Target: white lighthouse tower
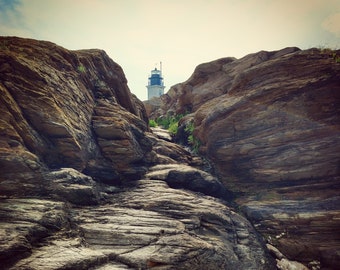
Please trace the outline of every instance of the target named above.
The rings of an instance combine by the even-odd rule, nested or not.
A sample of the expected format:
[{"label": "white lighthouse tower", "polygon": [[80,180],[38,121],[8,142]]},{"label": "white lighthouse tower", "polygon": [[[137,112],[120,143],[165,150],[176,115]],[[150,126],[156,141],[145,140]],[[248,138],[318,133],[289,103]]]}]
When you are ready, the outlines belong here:
[{"label": "white lighthouse tower", "polygon": [[159,70],[156,68],[150,72],[152,73],[148,79],[148,83],[147,87],[148,91],[148,100],[149,100],[154,97],[158,97],[164,94],[164,88],[165,88],[162,75],[162,64],[160,61],[160,70]]}]

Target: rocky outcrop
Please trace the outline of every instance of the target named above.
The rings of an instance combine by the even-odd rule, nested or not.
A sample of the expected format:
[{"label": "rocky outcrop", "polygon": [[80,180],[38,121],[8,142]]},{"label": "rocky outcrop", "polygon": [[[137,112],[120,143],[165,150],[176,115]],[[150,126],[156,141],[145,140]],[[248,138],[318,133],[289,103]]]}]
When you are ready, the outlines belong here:
[{"label": "rocky outcrop", "polygon": [[248,217],[261,228],[261,232],[268,237],[275,238],[284,233],[276,245],[289,258],[307,263],[314,259],[321,261],[321,267],[334,269],[338,267],[340,244],[339,234],[330,232],[340,227],[339,169],[340,135],[339,115],[340,101],[340,67],[339,63],[340,51],[312,49],[303,51],[296,48],[287,48],[279,51],[271,52],[262,51],[239,59],[225,58],[198,66],[191,77],[186,82],[173,86],[163,98],[163,114],[191,112],[190,116],[195,126],[194,135],[200,142],[200,152],[211,160],[215,170],[226,187],[234,192],[238,204],[243,206]]},{"label": "rocky outcrop", "polygon": [[[108,57],[104,51],[96,50],[69,51],[52,43],[14,38],[1,38],[0,67],[1,72],[0,85],[1,142],[0,163],[2,168],[1,181],[3,185],[0,193],[27,192],[33,187],[38,187],[39,193],[42,188],[41,182],[45,171],[52,168],[70,167],[106,182],[118,181],[125,175],[136,177],[145,171],[145,155],[151,151],[151,143],[143,133],[148,130],[145,109],[130,93],[122,69]],[[21,181],[25,184],[20,189],[16,190]]]},{"label": "rocky outcrop", "polygon": [[[255,61],[263,58],[268,59],[246,69],[234,79],[233,84],[227,94],[200,107],[195,116],[196,133],[209,157],[214,161],[219,172],[225,176],[233,175],[238,177],[237,183],[239,186],[263,183],[282,186],[285,181],[290,185],[296,183],[302,184],[304,178],[309,184],[326,181],[337,182],[335,178],[338,174],[338,158],[335,146],[339,145],[339,121],[338,117],[340,100],[339,91],[339,76],[340,66],[331,58],[307,51],[288,54],[277,58],[270,58],[270,54],[260,53],[249,57]],[[239,63],[232,63],[225,67],[226,72],[231,68]]]},{"label": "rocky outcrop", "polygon": [[165,134],[153,133],[147,126],[147,118],[144,106],[129,90],[122,70],[101,50],[69,51],[52,43],[25,39],[1,37],[0,42],[2,49],[0,53],[0,170],[0,264],[3,269],[218,269],[275,269],[275,262],[268,252],[262,238],[247,219],[235,212],[226,202],[230,194],[218,179],[203,170],[205,162],[182,147],[162,138]]}]

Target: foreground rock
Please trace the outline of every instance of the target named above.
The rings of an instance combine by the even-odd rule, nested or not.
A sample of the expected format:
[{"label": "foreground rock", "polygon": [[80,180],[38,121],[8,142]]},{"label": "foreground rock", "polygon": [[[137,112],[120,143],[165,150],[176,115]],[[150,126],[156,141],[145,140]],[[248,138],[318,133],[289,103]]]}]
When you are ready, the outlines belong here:
[{"label": "foreground rock", "polygon": [[48,200],[28,199],[2,200],[0,206],[1,220],[1,233],[2,237],[0,257],[1,261],[11,269],[90,269],[146,269],[275,269],[274,264],[266,252],[263,243],[248,221],[225,206],[223,202],[211,197],[206,197],[187,191],[169,188],[163,180],[138,180],[133,186],[118,193],[110,199],[110,204],[80,208],[68,207],[63,203]]},{"label": "foreground rock", "polygon": [[[308,207],[320,207],[330,199],[334,205],[340,205],[339,195],[340,187],[339,169],[340,135],[340,83],[340,66],[338,62],[340,51],[311,49],[304,51],[294,48],[287,48],[280,51],[272,52],[263,51],[248,55],[240,59],[226,58],[199,65],[188,81],[174,86],[162,99],[163,114],[191,112],[190,116],[195,126],[194,134],[200,142],[200,153],[206,155],[211,161],[220,179],[226,187],[234,192],[238,204],[246,206],[248,216],[252,221],[263,225],[261,232],[274,238],[291,227],[298,233],[284,234],[278,247],[286,252],[289,258],[303,261],[306,265],[311,260],[321,261],[321,267],[338,269],[340,242],[339,235],[333,231],[339,226],[339,208],[324,209],[322,214],[315,212]],[[273,209],[273,215],[266,215],[266,209]],[[263,205],[262,209],[257,208],[258,202]],[[305,242],[312,242],[307,248]]]},{"label": "foreground rock", "polygon": [[338,259],[340,255],[339,249],[340,235],[338,232],[340,215],[339,197],[333,197],[320,200],[313,198],[307,198],[303,201],[290,200],[262,201],[251,201],[242,206],[246,215],[253,223],[257,230],[267,236],[267,241],[276,247],[288,258],[292,260],[301,261],[311,268],[311,264],[315,263],[315,258],[322,258],[319,262],[323,269],[336,269],[339,264]]},{"label": "foreground rock", "polygon": [[65,203],[40,199],[2,199],[0,202],[0,214],[1,218],[0,225],[0,260],[3,267],[9,266],[14,262],[19,259],[26,257],[30,255],[34,244],[36,244],[53,233],[58,231],[62,228],[66,230],[69,226],[67,216]]}]

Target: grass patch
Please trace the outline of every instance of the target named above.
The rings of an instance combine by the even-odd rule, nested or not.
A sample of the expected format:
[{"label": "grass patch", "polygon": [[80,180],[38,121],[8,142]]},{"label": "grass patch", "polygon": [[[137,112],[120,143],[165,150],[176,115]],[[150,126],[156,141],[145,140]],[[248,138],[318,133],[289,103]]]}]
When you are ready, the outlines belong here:
[{"label": "grass patch", "polygon": [[150,119],[149,122],[149,127],[153,127],[154,128],[158,126],[157,122],[153,119]]}]

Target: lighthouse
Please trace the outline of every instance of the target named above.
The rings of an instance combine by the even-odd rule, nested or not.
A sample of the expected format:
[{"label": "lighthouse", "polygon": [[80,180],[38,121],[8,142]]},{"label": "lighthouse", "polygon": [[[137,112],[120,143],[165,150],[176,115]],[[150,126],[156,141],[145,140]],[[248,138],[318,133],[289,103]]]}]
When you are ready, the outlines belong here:
[{"label": "lighthouse", "polygon": [[147,87],[148,93],[148,100],[149,100],[154,97],[159,97],[164,94],[164,88],[165,88],[162,75],[162,63],[160,63],[160,70],[159,70],[156,68],[150,72],[152,73],[148,79],[148,83]]}]

